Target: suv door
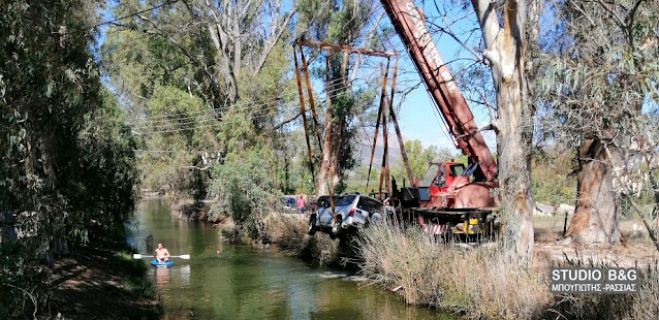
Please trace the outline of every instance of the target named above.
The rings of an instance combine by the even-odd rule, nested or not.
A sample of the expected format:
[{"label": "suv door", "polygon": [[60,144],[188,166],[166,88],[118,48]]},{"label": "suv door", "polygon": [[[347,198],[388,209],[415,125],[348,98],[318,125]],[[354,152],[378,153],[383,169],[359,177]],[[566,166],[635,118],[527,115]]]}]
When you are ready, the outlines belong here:
[{"label": "suv door", "polygon": [[357,205],[357,208],[365,212],[361,214],[366,218],[366,217],[370,217],[375,213],[380,213],[382,208],[382,204],[378,201],[377,200],[366,197],[360,197],[359,201]]},{"label": "suv door", "polygon": [[[329,196],[323,196],[325,197],[321,207],[319,202],[318,215],[318,224],[322,226],[331,226],[332,222],[332,212],[331,205],[329,200]],[[333,200],[335,208],[336,209],[338,203],[342,202],[343,196],[334,196]]]}]

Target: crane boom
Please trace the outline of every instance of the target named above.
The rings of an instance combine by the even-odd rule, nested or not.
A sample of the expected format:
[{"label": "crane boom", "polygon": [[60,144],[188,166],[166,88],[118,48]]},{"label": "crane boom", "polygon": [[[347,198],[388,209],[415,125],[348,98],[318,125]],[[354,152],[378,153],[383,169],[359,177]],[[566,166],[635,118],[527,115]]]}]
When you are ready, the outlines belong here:
[{"label": "crane boom", "polygon": [[479,167],[475,174],[490,182],[496,179],[497,169],[492,155],[479,131],[473,115],[466,101],[443,60],[426,27],[423,15],[411,0],[380,0],[396,31],[406,46],[411,58],[420,74],[437,108],[447,124],[449,133],[453,138],[458,148],[469,158],[470,162],[478,163]]}]

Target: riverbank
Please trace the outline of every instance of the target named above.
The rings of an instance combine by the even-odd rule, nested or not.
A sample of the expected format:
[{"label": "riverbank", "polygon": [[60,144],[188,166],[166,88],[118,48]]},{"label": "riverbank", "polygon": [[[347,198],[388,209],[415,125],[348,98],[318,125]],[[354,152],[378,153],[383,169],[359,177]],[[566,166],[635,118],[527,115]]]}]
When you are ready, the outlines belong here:
[{"label": "riverbank", "polygon": [[[448,310],[469,318],[504,319],[528,319],[545,318],[568,319],[650,319],[659,314],[659,272],[657,264],[643,266],[648,273],[640,281],[640,292],[635,294],[599,294],[555,295],[550,292],[548,279],[550,262],[537,255],[530,267],[520,266],[509,259],[495,246],[483,246],[476,248],[468,248],[441,245],[415,228],[401,230],[384,226],[374,226],[364,232],[363,237],[359,242],[360,258],[363,273],[375,283],[398,294],[409,304],[424,305],[441,310]],[[568,261],[564,263],[589,266],[589,260],[583,259],[578,261]]]},{"label": "riverbank", "polygon": [[[556,241],[536,243],[537,250],[531,267],[518,266],[501,252],[495,244],[476,247],[447,246],[437,243],[414,227],[403,230],[384,225],[371,227],[360,235],[348,239],[332,240],[325,234],[319,233],[312,237],[306,234],[307,221],[305,216],[282,214],[270,214],[263,219],[265,243],[274,243],[281,247],[285,252],[322,266],[345,269],[346,265],[369,279],[374,284],[399,296],[406,304],[426,306],[445,314],[451,313],[468,318],[499,319],[528,319],[547,318],[570,319],[649,319],[659,313],[659,256],[651,245],[643,239],[620,247],[604,249],[560,247],[561,257],[555,254]],[[550,266],[593,265],[599,267],[603,265],[637,267],[647,272],[640,282],[640,292],[636,294],[619,294],[609,295],[599,294],[557,295],[550,292],[548,276]]]},{"label": "riverbank", "polygon": [[123,250],[118,252],[102,249],[78,251],[75,255],[58,260],[55,264],[50,282],[51,292],[51,297],[46,307],[39,311],[40,318],[56,318],[60,316],[64,319],[160,319],[161,310],[154,285],[146,276],[147,268],[145,262],[132,259],[131,252]]},{"label": "riverbank", "polygon": [[165,197],[161,196],[151,197],[151,199],[167,199],[171,216],[188,221],[198,221],[211,224],[217,229],[220,234],[221,240],[236,244],[249,244],[256,247],[278,246],[284,255],[298,257],[305,261],[318,266],[342,269],[350,268],[357,270],[356,265],[348,263],[354,256],[348,241],[336,241],[331,239],[325,234],[319,233],[314,237],[307,235],[308,215],[292,213],[283,213],[273,209],[268,213],[260,215],[241,224],[235,223],[229,214],[214,212],[212,206],[213,200],[196,203],[191,198],[178,194],[173,194]]},{"label": "riverbank", "polygon": [[[219,231],[222,238],[233,243],[249,244],[256,247],[268,247],[274,245],[280,248],[283,255],[297,257],[316,266],[343,269],[347,268],[342,258],[350,258],[348,242],[330,239],[328,235],[319,233],[314,236],[307,235],[308,221],[308,216],[306,215],[273,212],[252,223],[259,226],[248,228],[247,226],[234,224],[230,218],[213,224]],[[254,229],[259,230],[254,233]]]},{"label": "riverbank", "polygon": [[[518,266],[500,252],[494,244],[471,248],[438,244],[414,227],[406,230],[394,229],[389,226],[373,227],[353,239],[331,240],[326,234],[318,233],[312,237],[307,235],[307,217],[303,215],[272,213],[264,216],[255,223],[258,237],[250,237],[246,226],[235,225],[231,222],[216,224],[224,238],[258,247],[278,246],[283,254],[297,257],[317,265],[333,268],[345,269],[346,265],[369,279],[374,284],[401,297],[405,303],[430,307],[444,314],[448,312],[468,318],[510,319],[527,318],[600,319],[647,319],[659,312],[659,288],[658,255],[643,239],[623,247],[596,251],[561,247],[557,249],[556,239],[560,238],[560,231],[552,227],[539,227],[540,233],[550,241],[538,243],[534,262],[529,268]],[[557,263],[567,265],[573,263],[585,265],[589,263],[628,266],[637,265],[652,271],[643,279],[640,293],[623,295],[554,295],[549,290],[548,267]],[[597,255],[601,260],[588,260]],[[555,252],[563,252],[559,257]]]}]

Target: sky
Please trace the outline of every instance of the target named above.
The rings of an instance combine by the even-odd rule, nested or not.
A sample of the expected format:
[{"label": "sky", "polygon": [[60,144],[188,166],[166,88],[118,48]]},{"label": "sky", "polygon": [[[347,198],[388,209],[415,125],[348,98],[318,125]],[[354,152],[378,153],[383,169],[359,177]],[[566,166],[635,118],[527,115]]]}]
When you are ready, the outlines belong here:
[{"label": "sky", "polygon": [[[430,95],[423,84],[406,96],[400,107],[400,112],[398,117],[404,139],[416,139],[421,141],[424,146],[436,145],[441,148],[448,148],[457,151],[441,119],[440,119]],[[422,81],[417,72],[399,37],[395,35],[392,40],[392,45],[399,54],[399,69],[406,70],[399,77],[397,91],[409,88]],[[447,1],[441,11],[446,12],[445,21],[460,20],[451,26],[453,31],[459,34],[465,33],[476,26],[476,18],[469,6],[465,11],[459,6],[454,5],[452,1]],[[459,43],[446,35],[442,36],[437,34],[432,37],[445,62],[463,58],[470,58],[471,56]],[[484,107],[468,102],[476,119],[479,128],[491,123],[489,113]],[[440,14],[432,1],[425,1],[423,5],[417,0],[416,3],[428,17],[438,17]],[[496,146],[495,135],[490,131],[483,133],[489,147],[493,150]],[[475,31],[468,45],[476,46],[480,41],[480,33]],[[448,65],[454,75],[458,75],[463,67],[454,63]],[[389,18],[385,15],[380,23],[382,27],[390,26]],[[401,98],[400,94],[395,98],[394,105],[398,106]],[[436,20],[436,24],[442,24],[442,20]]]}]

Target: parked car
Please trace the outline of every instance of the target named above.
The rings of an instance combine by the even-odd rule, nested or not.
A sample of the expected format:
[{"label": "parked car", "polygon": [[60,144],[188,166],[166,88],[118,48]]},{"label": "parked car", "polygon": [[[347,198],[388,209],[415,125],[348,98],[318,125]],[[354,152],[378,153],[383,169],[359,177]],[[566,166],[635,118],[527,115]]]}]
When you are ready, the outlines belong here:
[{"label": "parked car", "polygon": [[309,219],[309,233],[312,234],[317,230],[321,230],[330,234],[330,237],[334,238],[349,229],[357,229],[365,227],[372,223],[376,223],[382,221],[382,203],[376,199],[366,196],[358,194],[349,194],[342,197],[335,197],[335,212],[336,218],[332,220],[332,211],[329,205],[329,196],[320,197],[317,212]]},{"label": "parked car", "polygon": [[281,198],[281,202],[282,208],[284,213],[299,213],[299,212],[296,207],[296,203],[297,199],[294,195],[286,195]]}]

